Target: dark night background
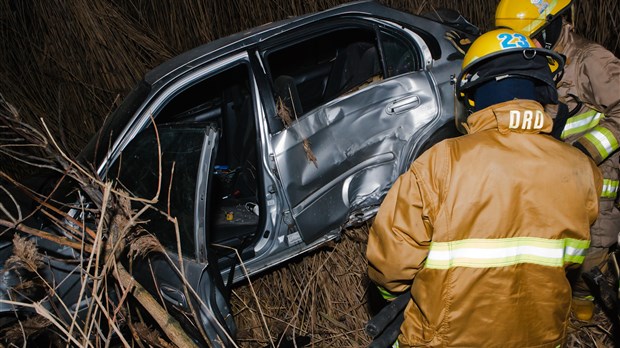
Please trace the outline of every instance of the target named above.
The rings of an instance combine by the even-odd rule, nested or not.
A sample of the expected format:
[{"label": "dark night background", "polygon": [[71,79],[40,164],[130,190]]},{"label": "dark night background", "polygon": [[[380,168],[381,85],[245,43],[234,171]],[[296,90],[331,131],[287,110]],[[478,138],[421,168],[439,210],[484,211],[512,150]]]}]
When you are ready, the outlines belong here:
[{"label": "dark night background", "polygon": [[[133,85],[149,70],[166,60],[184,51],[217,38],[252,27],[291,16],[317,11],[346,2],[342,0],[259,0],[253,1],[197,0],[178,1],[174,0],[72,0],[49,0],[43,1],[1,0],[0,8],[0,92],[8,102],[17,107],[24,120],[37,125],[42,117],[70,155],[76,155]],[[620,6],[617,0],[581,0],[576,5],[576,27],[578,32],[610,49],[618,56],[620,49]],[[463,1],[459,0],[382,0],[381,3],[416,14],[442,7],[456,9],[472,22],[484,30],[492,28],[494,11],[498,0]],[[4,159],[0,164],[0,170],[20,174],[21,168],[15,167],[13,162]]]}]

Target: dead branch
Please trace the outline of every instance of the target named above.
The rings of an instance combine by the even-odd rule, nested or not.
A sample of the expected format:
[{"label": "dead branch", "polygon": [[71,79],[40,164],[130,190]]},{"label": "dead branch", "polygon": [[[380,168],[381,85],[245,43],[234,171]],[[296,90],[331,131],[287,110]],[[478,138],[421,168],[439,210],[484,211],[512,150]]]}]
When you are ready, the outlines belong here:
[{"label": "dead branch", "polygon": [[[77,326],[77,311],[72,314],[73,320],[67,325],[49,311],[35,303],[19,303],[20,306],[33,308],[40,315],[48,320],[65,335],[67,339],[81,346],[93,346],[92,337],[97,336],[104,342],[108,342],[113,331],[126,347],[133,345],[126,340],[119,326],[118,316],[127,296],[131,295],[143,306],[160,325],[161,329],[177,347],[195,347],[194,343],[175,319],[139,284],[135,281],[118,260],[126,246],[129,236],[135,236],[134,231],[138,229],[140,215],[148,209],[154,209],[149,203],[157,202],[159,191],[154,198],[148,199],[133,197],[122,191],[113,188],[111,183],[101,181],[66,154],[55,141],[45,121],[40,119],[44,132],[39,132],[34,128],[23,125],[15,108],[11,107],[0,95],[0,123],[10,124],[19,137],[19,141],[26,145],[30,144],[41,151],[41,155],[53,160],[58,167],[54,169],[73,179],[87,195],[89,201],[94,203],[98,209],[97,230],[93,231],[82,221],[70,214],[56,207],[47,197],[39,198],[36,193],[25,190],[27,195],[39,204],[43,215],[68,237],[60,236],[24,225],[18,221],[9,221],[0,219],[0,225],[33,236],[49,240],[80,251],[80,255],[88,259],[83,269],[82,284],[77,303],[87,296],[92,303],[88,308],[83,329]],[[34,244],[16,236],[14,250],[16,254],[7,262],[10,267],[25,267],[30,270],[35,270],[40,266],[41,262]],[[122,302],[115,304],[111,304],[107,294],[108,275],[114,278],[122,292]],[[132,212],[131,201],[139,201],[146,203],[140,212]],[[111,330],[106,335],[101,329],[99,323],[103,319]],[[6,175],[2,175],[17,186],[21,185]],[[53,286],[48,286],[51,292],[50,296],[55,296]],[[75,328],[82,338],[74,337]],[[152,250],[164,251],[160,245]]]},{"label": "dead branch", "polygon": [[167,313],[163,307],[131,276],[120,263],[116,263],[117,271],[116,277],[124,288],[133,289],[132,294],[138,301],[155,319],[160,327],[172,342],[179,347],[197,347],[193,341],[189,338],[179,323]]}]

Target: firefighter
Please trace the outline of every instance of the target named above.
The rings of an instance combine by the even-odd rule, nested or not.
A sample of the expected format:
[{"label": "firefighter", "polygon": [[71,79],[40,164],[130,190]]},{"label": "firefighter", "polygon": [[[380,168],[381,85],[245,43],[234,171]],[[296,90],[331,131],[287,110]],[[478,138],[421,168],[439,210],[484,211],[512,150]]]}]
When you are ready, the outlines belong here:
[{"label": "firefighter", "polygon": [[404,311],[404,319],[397,342],[398,346],[455,347],[554,347],[564,342],[571,298],[571,292],[564,268],[581,263],[589,243],[589,228],[598,215],[598,198],[603,178],[593,161],[577,149],[550,136],[553,119],[544,111],[543,104],[557,102],[554,77],[562,71],[562,57],[549,50],[536,47],[528,37],[507,29],[488,31],[474,41],[463,60],[463,69],[456,81],[457,94],[473,113],[455,121],[468,135],[442,141],[423,153],[395,183],[386,196],[370,229],[367,252],[369,278],[388,296],[409,292],[411,297]]},{"label": "firefighter", "polygon": [[618,150],[620,141],[620,60],[603,47],[580,36],[574,32],[570,17],[572,7],[571,0],[501,0],[496,8],[495,21],[496,27],[505,27],[524,33],[540,45],[565,56],[566,64],[563,76],[558,85],[559,101],[568,106],[568,110],[564,112],[548,109],[551,115],[557,115],[555,123],[566,123],[560,135],[565,142],[572,144],[589,156],[598,164],[604,178],[604,184],[600,199],[599,216],[591,231],[591,245],[582,267],[574,273],[571,281],[573,285],[573,311],[579,320],[591,320],[593,313],[594,305],[592,296],[581,274],[595,267],[605,268],[610,247],[615,246],[620,236],[620,211],[618,207],[618,197],[620,154]]}]

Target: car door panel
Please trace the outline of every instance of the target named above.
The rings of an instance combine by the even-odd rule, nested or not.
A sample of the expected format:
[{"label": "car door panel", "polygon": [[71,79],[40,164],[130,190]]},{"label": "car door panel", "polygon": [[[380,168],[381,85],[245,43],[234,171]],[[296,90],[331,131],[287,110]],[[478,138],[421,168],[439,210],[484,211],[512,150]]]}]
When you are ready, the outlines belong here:
[{"label": "car door panel", "polygon": [[[418,71],[382,81],[352,94],[340,97],[307,113],[289,128],[273,137],[275,157],[280,177],[290,202],[292,215],[301,230],[302,239],[308,243],[342,223],[352,204],[360,199],[360,195],[368,195],[378,191],[380,197],[387,190],[387,186],[397,178],[404,157],[403,152],[414,139],[414,134],[438,116],[438,107],[431,79],[425,71]],[[357,186],[368,181],[377,183],[372,191],[359,190]],[[308,159],[309,154],[316,157],[316,164]],[[382,180],[373,179],[375,175],[383,175]],[[317,221],[321,221],[322,229],[317,230]],[[371,179],[364,179],[365,174]]]}]

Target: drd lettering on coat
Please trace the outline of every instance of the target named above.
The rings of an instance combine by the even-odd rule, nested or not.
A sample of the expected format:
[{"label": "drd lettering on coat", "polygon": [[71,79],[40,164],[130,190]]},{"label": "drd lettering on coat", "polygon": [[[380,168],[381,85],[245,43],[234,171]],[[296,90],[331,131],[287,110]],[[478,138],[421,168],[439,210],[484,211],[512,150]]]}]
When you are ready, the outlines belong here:
[{"label": "drd lettering on coat", "polygon": [[542,129],[544,125],[544,115],[542,111],[538,110],[526,110],[522,111],[518,110],[511,110],[510,112],[509,129]]}]

